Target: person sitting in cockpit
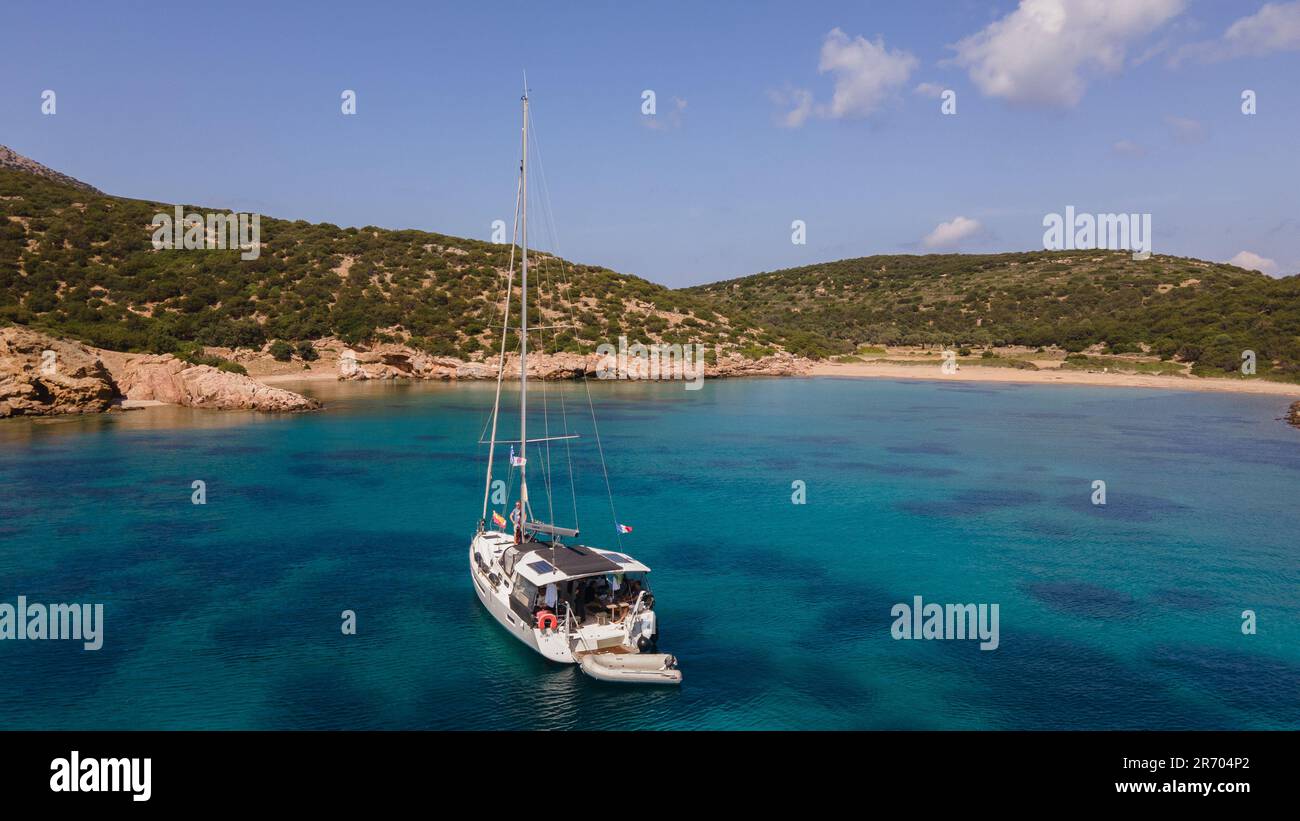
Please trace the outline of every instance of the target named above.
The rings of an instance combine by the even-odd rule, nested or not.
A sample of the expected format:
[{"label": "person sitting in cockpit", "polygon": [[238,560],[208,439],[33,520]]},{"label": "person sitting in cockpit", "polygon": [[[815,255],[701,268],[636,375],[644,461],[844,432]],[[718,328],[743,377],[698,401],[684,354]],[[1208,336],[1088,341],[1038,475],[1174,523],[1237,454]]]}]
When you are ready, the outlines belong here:
[{"label": "person sitting in cockpit", "polygon": [[584,579],[577,582],[574,597],[576,610],[584,619],[599,609],[594,583],[589,579]]},{"label": "person sitting in cockpit", "polygon": [[634,603],[642,589],[642,583],[636,580],[629,580],[625,588],[625,600],[630,603]]}]

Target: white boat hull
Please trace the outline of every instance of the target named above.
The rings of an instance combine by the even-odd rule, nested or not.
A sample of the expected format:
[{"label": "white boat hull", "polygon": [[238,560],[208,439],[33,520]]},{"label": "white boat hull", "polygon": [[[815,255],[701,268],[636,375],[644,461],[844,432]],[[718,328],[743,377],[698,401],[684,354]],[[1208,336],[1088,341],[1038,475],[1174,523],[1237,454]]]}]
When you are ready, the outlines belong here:
[{"label": "white boat hull", "polygon": [[[640,652],[637,640],[655,635],[655,615],[649,607],[626,617],[623,622],[591,623],[566,629],[564,621],[554,628],[540,629],[537,624],[514,610],[510,603],[511,581],[506,578],[500,562],[502,553],[513,545],[512,538],[498,531],[486,531],[476,535],[471,541],[468,557],[472,584],[480,601],[488,612],[508,633],[547,659],[558,663],[573,664],[590,655],[610,655],[634,656]],[[485,567],[480,567],[476,554],[482,558]],[[495,586],[491,576],[496,576]]]},{"label": "white boat hull", "polygon": [[493,548],[479,535],[471,542],[469,560],[471,580],[479,600],[496,621],[513,636],[535,651],[552,661],[571,664],[577,661],[558,629],[543,631],[522,619],[511,610],[508,599],[509,591],[508,582],[501,579],[495,589],[487,575],[482,573],[474,560],[476,549],[488,560],[489,565],[497,568]]}]

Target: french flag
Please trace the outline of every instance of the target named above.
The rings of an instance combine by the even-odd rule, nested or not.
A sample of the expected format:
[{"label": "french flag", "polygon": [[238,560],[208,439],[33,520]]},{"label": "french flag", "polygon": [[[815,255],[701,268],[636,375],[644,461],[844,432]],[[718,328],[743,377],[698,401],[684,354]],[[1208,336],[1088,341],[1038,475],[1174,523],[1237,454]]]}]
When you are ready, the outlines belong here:
[{"label": "french flag", "polygon": [[617,532],[621,534],[630,533],[633,531],[633,527],[622,524],[616,524]]}]

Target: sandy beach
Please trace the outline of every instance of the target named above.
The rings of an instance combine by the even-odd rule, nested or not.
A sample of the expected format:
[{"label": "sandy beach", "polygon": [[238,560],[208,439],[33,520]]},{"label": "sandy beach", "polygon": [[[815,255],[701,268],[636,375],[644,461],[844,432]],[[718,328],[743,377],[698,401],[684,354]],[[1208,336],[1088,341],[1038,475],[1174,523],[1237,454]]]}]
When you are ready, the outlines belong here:
[{"label": "sandy beach", "polygon": [[[1037,355],[1030,349],[1000,349],[1004,355],[1021,357],[1035,366],[1036,370],[981,365],[964,358],[958,361],[958,371],[953,374],[942,373],[939,361],[933,359],[933,352],[907,348],[891,348],[888,353],[889,360],[866,359],[859,362],[839,363],[828,360],[812,362],[809,375],[815,377],[938,380],[970,382],[1073,385],[1241,393],[1300,398],[1300,385],[1261,379],[1210,378],[1191,375],[1166,375],[1079,370],[1062,368],[1063,356]],[[266,356],[244,361],[250,376],[265,384],[290,387],[338,381],[339,364],[332,351],[327,352],[306,371],[300,362],[277,362]]]},{"label": "sandy beach", "polygon": [[867,361],[859,363],[818,362],[813,366],[812,376],[828,377],[905,379],[1036,384],[1065,384],[1107,387],[1132,387],[1176,390],[1245,393],[1300,397],[1300,385],[1255,379],[1238,379],[1093,372],[1047,368],[1028,370],[1000,367],[984,367],[962,363],[955,374],[944,374],[938,365],[879,363]]},{"label": "sandy beach", "polygon": [[[1109,387],[1131,387],[1191,391],[1228,392],[1300,397],[1300,385],[1256,379],[1222,379],[1202,377],[1090,372],[1041,367],[1036,371],[962,364],[956,374],[943,374],[937,364],[933,366],[867,362],[844,364],[824,361],[813,364],[811,375],[817,377],[905,379],[1036,384],[1083,385]],[[337,371],[327,365],[318,365],[310,371],[290,370],[279,373],[257,374],[255,378],[268,385],[331,382],[339,381]]]}]

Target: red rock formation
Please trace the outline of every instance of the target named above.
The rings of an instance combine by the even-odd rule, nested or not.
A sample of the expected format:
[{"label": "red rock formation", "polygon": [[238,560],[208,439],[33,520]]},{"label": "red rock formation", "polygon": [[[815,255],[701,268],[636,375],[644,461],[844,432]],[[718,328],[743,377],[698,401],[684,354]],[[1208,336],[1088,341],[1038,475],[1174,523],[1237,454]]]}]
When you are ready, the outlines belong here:
[{"label": "red rock formation", "polygon": [[111,375],[92,349],[77,342],[58,339],[18,326],[0,328],[0,418],[21,415],[48,415],[72,413],[95,413],[107,410],[117,394]]},{"label": "red rock formation", "polygon": [[319,409],[320,402],[286,390],[266,386],[245,375],[227,372],[205,365],[193,366],[170,355],[131,355],[98,350],[73,341],[59,339],[19,326],[0,328],[0,417],[104,412],[118,399],[152,400],[197,408],[257,410],[279,412]]},{"label": "red rock formation", "polygon": [[190,407],[229,410],[237,409],[276,412],[291,412],[319,409],[319,401],[289,391],[264,385],[245,375],[223,371],[207,365],[191,365],[169,354],[128,357],[116,373],[118,388],[126,398],[136,400],[153,400]]}]

